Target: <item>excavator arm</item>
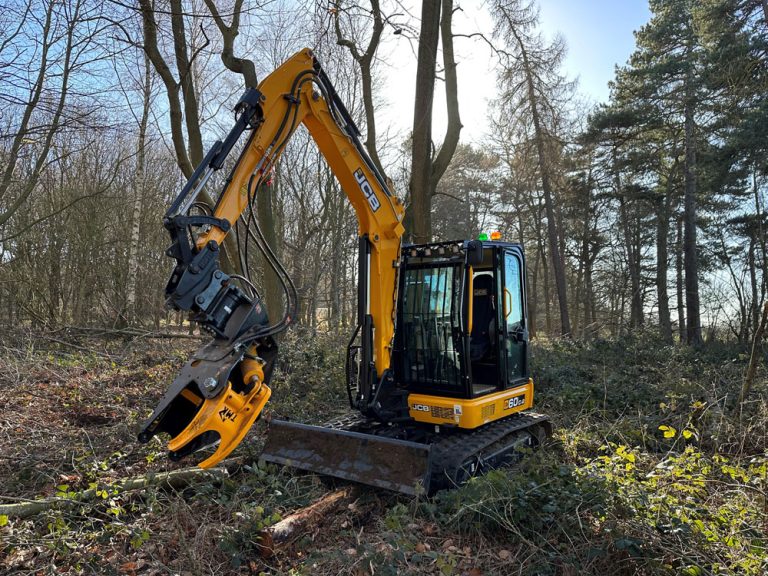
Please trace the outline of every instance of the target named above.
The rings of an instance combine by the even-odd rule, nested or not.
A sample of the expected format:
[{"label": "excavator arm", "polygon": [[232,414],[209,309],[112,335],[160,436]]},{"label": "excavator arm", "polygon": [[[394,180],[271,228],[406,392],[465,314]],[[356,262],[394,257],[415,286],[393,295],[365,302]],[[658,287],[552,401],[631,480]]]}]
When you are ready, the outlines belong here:
[{"label": "excavator arm", "polygon": [[[271,393],[268,385],[277,347],[272,337],[289,325],[295,314],[290,296],[285,317],[272,325],[256,292],[220,268],[220,246],[249,209],[298,125],[306,126],[356,212],[359,225],[360,250],[357,336],[360,340],[359,375],[353,405],[366,414],[376,415],[376,392],[390,375],[391,351],[395,322],[397,279],[404,210],[360,142],[358,130],[311,50],[299,51],[254,88],[248,89],[236,106],[237,123],[224,141],[216,142],[167,212],[164,221],[173,241],[167,253],[177,261],[166,289],[167,302],[173,309],[189,311],[193,319],[214,338],[191,357],[141,430],[138,438],[145,442],[158,432],[170,433],[170,456],[178,458],[219,441],[218,449],[199,466],[211,467],[228,455],[240,442],[263,409]],[[190,214],[198,195],[244,134],[250,135],[210,214]],[[268,248],[266,256],[279,269],[279,263]]]}]

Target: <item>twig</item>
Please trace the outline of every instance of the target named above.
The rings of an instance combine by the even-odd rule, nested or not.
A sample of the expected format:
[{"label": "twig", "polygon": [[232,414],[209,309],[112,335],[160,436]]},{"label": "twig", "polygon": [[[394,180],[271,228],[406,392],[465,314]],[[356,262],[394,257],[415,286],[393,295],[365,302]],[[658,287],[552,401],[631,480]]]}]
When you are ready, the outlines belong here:
[{"label": "twig", "polygon": [[60,344],[65,346],[70,347],[83,352],[92,353],[101,356],[105,358],[113,358],[113,356],[107,353],[98,351],[91,348],[84,347],[73,343],[50,336],[43,334],[38,334],[37,337]]},{"label": "twig", "polygon": [[204,480],[228,476],[227,469],[222,467],[205,470],[196,467],[155,474],[151,474],[121,481],[111,486],[94,488],[89,489],[69,495],[65,498],[57,497],[10,504],[0,504],[0,515],[12,516],[22,518],[28,517],[62,505],[67,506],[92,501],[98,498],[101,491],[106,489],[111,491],[116,489],[120,492],[139,490],[154,486],[166,485],[173,488],[185,486],[196,480]]}]

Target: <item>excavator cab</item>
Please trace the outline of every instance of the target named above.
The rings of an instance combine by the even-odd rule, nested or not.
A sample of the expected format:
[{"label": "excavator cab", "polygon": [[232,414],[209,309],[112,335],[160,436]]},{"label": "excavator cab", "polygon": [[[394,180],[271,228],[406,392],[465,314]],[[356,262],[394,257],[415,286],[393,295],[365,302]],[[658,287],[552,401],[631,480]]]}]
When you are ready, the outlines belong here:
[{"label": "excavator cab", "polygon": [[[398,310],[393,357],[396,382],[414,397],[409,402],[411,416],[417,421],[439,424],[455,423],[462,427],[471,428],[529,406],[532,398],[532,383],[529,376],[524,274],[525,262],[521,245],[509,242],[472,240],[404,247],[402,254]],[[502,399],[498,411],[492,399]]]},{"label": "excavator cab", "polygon": [[396,379],[413,392],[465,399],[472,399],[525,384],[528,378],[526,315],[523,272],[524,258],[521,246],[512,242],[478,242],[470,254],[480,255],[470,264],[466,249],[455,249],[465,243],[450,243],[413,246],[404,249],[400,293],[402,297],[397,325],[394,361],[397,372]]}]

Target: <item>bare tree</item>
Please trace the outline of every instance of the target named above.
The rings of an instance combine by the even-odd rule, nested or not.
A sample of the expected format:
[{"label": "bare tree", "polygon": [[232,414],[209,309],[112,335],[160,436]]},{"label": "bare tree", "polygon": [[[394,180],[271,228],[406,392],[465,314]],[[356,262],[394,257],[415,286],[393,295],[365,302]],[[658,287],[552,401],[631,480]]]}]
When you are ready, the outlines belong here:
[{"label": "bare tree", "polygon": [[370,0],[372,26],[366,47],[363,51],[354,40],[343,32],[341,19],[345,12],[342,0],[335,0],[332,14],[337,44],[348,49],[353,58],[360,68],[366,125],[366,137],[365,144],[368,151],[377,168],[384,174],[384,170],[379,157],[376,139],[375,107],[373,100],[373,65],[375,56],[378,49],[385,24],[379,0]]},{"label": "bare tree", "polygon": [[[11,124],[10,145],[3,155],[5,167],[0,174],[0,226],[6,224],[29,198],[37,185],[42,172],[56,158],[51,158],[55,138],[67,125],[79,122],[77,108],[68,108],[72,79],[88,58],[102,23],[98,6],[83,0],[77,0],[64,4],[53,1],[41,3],[24,3],[6,8],[16,12],[18,20],[0,44],[0,76],[3,86],[0,96],[0,103],[14,111],[18,121]],[[23,180],[17,179],[17,167],[20,161],[31,163],[32,167]]]},{"label": "bare tree", "polygon": [[562,335],[570,335],[571,331],[566,282],[565,260],[561,248],[562,233],[558,225],[552,180],[553,176],[552,145],[557,136],[552,130],[560,108],[556,98],[561,97],[567,88],[567,82],[557,73],[564,54],[564,45],[560,39],[549,47],[535,31],[538,20],[538,14],[531,4],[522,0],[501,0],[494,4],[493,11],[497,21],[497,34],[509,45],[509,52],[504,53],[504,70],[501,82],[504,89],[502,100],[504,107],[517,117],[528,114],[532,125],[547,221],[547,235],[559,303]]},{"label": "bare tree", "polygon": [[[407,226],[415,242],[430,242],[432,233],[431,216],[431,202],[439,182],[449,165],[457,146],[462,126],[459,113],[456,63],[454,54],[452,24],[454,8],[452,0],[426,0],[422,3],[421,24],[419,40],[411,156],[411,173],[409,185],[410,205],[407,217]],[[444,139],[439,151],[435,155],[432,134],[432,117],[438,39],[442,41],[448,123]]]},{"label": "bare tree", "polygon": [[[227,25],[213,0],[205,0],[206,5],[221,35],[223,42],[221,53],[221,61],[227,69],[242,76],[245,87],[255,87],[259,84],[254,62],[249,59],[236,56],[234,48],[235,40],[240,32],[240,27],[243,10],[243,0],[236,0],[232,9],[231,23]],[[259,224],[265,239],[274,251],[278,250],[277,234],[275,225],[274,190],[273,186],[262,186],[256,199]],[[283,314],[283,297],[281,285],[276,272],[269,267],[263,266],[262,274],[267,308],[273,317],[278,318]]]},{"label": "bare tree", "polygon": [[139,119],[139,129],[136,153],[136,167],[132,190],[134,195],[133,208],[131,216],[131,231],[129,247],[126,304],[126,320],[130,323],[135,323],[138,317],[136,306],[136,294],[138,282],[138,255],[143,199],[146,190],[146,173],[147,133],[152,95],[152,81],[151,66],[148,57],[145,52],[143,60],[144,67],[143,80],[139,89],[141,93],[142,101],[141,115]]}]

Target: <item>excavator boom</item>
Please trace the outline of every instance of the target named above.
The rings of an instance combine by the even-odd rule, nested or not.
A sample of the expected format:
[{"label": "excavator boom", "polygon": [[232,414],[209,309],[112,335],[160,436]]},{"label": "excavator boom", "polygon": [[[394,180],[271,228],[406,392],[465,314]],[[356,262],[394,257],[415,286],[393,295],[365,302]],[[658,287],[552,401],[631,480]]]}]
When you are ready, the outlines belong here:
[{"label": "excavator boom", "polygon": [[[293,133],[304,124],[342,186],[358,217],[361,252],[361,282],[358,330],[365,356],[355,402],[360,411],[369,412],[375,386],[389,372],[396,306],[397,266],[403,232],[403,207],[361,144],[358,130],[311,50],[299,51],[254,88],[248,89],[236,106],[237,123],[225,140],[216,143],[168,210],[164,221],[173,241],[168,252],[177,262],[166,289],[167,302],[172,308],[186,311],[215,338],[190,359],[139,433],[139,439],[145,442],[160,431],[171,434],[171,457],[181,457],[218,441],[219,449],[199,465],[213,466],[235,448],[260,414],[270,395],[268,384],[277,348],[272,336],[289,325],[295,315],[295,300],[282,320],[270,326],[263,302],[220,268],[220,247],[240,218],[249,210]],[[246,132],[249,137],[210,215],[191,215],[197,197],[215,171],[221,169],[227,156]]]}]

